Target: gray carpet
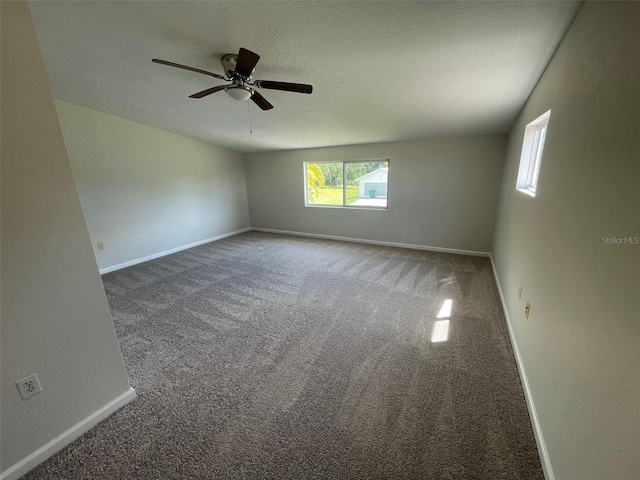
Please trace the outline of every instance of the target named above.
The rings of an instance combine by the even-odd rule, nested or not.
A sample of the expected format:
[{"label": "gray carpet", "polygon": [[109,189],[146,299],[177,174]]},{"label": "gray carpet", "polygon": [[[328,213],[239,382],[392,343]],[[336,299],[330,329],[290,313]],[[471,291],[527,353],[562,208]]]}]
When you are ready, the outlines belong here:
[{"label": "gray carpet", "polygon": [[[489,261],[485,258],[249,232],[102,276],[130,380],[139,397],[30,473],[26,479],[446,479],[544,479]],[[432,330],[444,300],[453,300],[447,341],[432,343]]]}]

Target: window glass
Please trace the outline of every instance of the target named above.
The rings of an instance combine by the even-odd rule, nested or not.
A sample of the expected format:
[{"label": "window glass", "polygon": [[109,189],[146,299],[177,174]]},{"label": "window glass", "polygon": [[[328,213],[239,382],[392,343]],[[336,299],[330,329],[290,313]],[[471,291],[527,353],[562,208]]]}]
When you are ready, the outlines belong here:
[{"label": "window glass", "polygon": [[529,124],[525,127],[525,131],[519,169],[516,184],[516,189],[531,196],[535,197],[540,171],[545,140],[547,133],[549,120],[551,111],[549,110]]},{"label": "window glass", "polygon": [[370,161],[356,161],[305,163],[305,186],[306,194],[305,205],[310,206],[334,206],[378,208],[387,208],[389,160],[372,160]]}]

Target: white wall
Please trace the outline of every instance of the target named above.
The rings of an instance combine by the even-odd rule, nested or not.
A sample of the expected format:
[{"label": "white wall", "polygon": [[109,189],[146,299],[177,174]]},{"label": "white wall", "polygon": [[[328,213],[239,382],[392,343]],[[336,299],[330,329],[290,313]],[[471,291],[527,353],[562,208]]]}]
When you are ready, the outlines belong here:
[{"label": "white wall", "polygon": [[[355,238],[442,248],[487,252],[491,247],[506,141],[506,137],[501,135],[432,139],[392,143],[349,146],[250,154],[244,155],[252,227]],[[357,160],[386,157],[390,160],[389,179],[388,210],[337,209],[304,206],[304,185],[303,162]],[[421,223],[427,224],[424,231],[420,230]]]},{"label": "white wall", "polygon": [[[119,398],[132,398],[103,288],[95,261],[36,38],[27,2],[0,2],[1,20],[2,103],[1,118],[2,156],[1,205],[2,254],[1,275],[1,383],[0,468],[3,478],[20,475],[13,467],[69,429]],[[21,400],[14,382],[36,371],[43,387],[42,392],[25,401]]]},{"label": "white wall", "polygon": [[[196,140],[56,100],[56,107],[96,257],[100,269],[116,266],[250,227],[242,155]],[[98,251],[96,242],[103,242],[106,249]]]},{"label": "white wall", "polygon": [[[640,3],[585,2],[510,134],[493,255],[504,296],[552,466],[556,479],[631,480],[640,477],[640,245],[604,245],[602,237],[640,237]],[[525,125],[550,108],[551,113],[536,197],[532,198],[514,190]],[[532,305],[529,320],[524,319],[524,306],[529,299]],[[518,287],[524,286],[522,300],[518,300]]]}]

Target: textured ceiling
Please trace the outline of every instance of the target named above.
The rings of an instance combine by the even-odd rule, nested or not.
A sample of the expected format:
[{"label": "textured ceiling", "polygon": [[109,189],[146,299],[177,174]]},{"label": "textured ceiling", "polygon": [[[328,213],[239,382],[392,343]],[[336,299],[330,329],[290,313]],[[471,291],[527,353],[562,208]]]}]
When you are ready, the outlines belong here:
[{"label": "textured ceiling", "polygon": [[[508,132],[578,9],[579,2],[528,2],[273,1],[177,2],[153,1],[111,2],[93,1],[31,2],[32,14],[55,98],[243,152],[380,142],[429,137]],[[219,58],[226,53],[236,53],[241,46],[262,55],[253,78],[313,84],[314,92],[310,95],[269,90],[259,90],[276,108],[264,112],[251,102],[236,102],[222,91],[199,100],[187,98],[193,93],[224,82],[211,77],[150,62],[155,57],[223,74]]]}]

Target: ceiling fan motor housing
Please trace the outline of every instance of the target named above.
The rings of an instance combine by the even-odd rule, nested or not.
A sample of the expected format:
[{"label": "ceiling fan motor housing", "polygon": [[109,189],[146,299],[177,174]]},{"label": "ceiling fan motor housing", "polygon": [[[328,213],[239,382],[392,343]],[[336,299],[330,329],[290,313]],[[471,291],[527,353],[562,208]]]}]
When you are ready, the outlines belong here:
[{"label": "ceiling fan motor housing", "polygon": [[221,59],[221,63],[224,71],[226,75],[230,78],[235,78],[238,74],[235,72],[238,55],[236,54],[225,54]]}]

